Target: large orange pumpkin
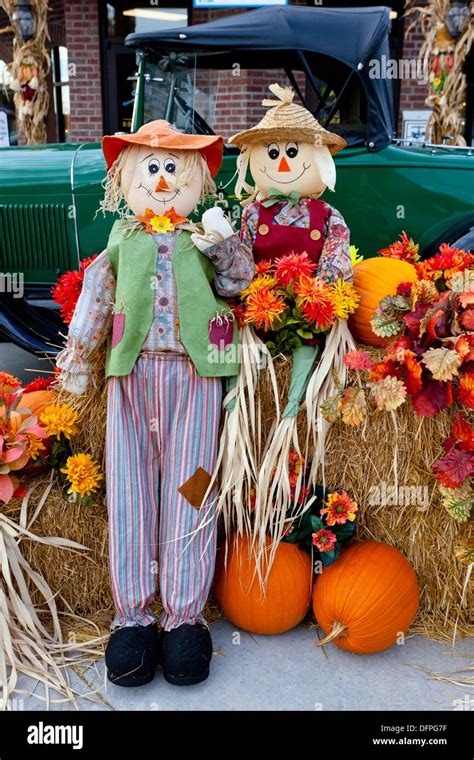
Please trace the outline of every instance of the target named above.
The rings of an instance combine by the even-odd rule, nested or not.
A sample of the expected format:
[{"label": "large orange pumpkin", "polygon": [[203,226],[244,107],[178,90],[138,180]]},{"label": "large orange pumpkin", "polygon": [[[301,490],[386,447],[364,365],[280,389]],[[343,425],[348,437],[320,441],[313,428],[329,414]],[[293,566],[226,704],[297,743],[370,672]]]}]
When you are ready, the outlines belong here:
[{"label": "large orange pumpkin", "polygon": [[383,298],[388,295],[394,295],[398,285],[402,282],[413,282],[418,279],[415,268],[411,263],[391,258],[379,257],[363,260],[354,267],[353,284],[360,298],[360,304],[349,320],[349,324],[352,334],[357,341],[374,346],[382,346],[386,344],[386,340],[378,336],[373,332],[370,322],[375,310]]},{"label": "large orange pumpkin", "polygon": [[393,645],[401,633],[405,633],[417,613],[419,602],[419,590],[416,574],[408,561],[397,548],[378,542],[355,542],[344,548],[336,561],[324,569],[316,581],[313,594],[313,609],[317,621],[326,635],[318,644],[324,644],[332,640],[339,648],[359,654],[379,652]]},{"label": "large orange pumpkin", "polygon": [[217,598],[226,616],[233,624],[246,631],[261,634],[278,634],[292,629],[302,621],[310,607],[312,586],[312,566],[310,557],[295,545],[283,542],[279,544],[269,576],[265,594],[261,590],[258,578],[255,574],[255,557],[248,538],[231,536],[228,543],[227,566],[225,562],[225,546],[219,551],[214,582]]},{"label": "large orange pumpkin", "polygon": [[57,398],[57,394],[53,391],[47,390],[38,390],[40,391],[35,391],[23,393],[19,405],[19,409],[28,409],[31,411],[31,415],[39,415],[44,408],[50,404],[54,404]]}]

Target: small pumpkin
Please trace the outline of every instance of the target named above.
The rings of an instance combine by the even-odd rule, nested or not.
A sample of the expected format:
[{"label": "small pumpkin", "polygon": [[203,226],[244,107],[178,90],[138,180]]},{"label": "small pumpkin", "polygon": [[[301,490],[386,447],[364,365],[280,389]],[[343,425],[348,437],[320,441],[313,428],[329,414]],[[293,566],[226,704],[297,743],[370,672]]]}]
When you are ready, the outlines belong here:
[{"label": "small pumpkin", "polygon": [[382,346],[386,344],[386,339],[376,336],[371,327],[371,319],[381,300],[386,296],[395,294],[398,285],[402,282],[414,282],[418,279],[415,267],[411,263],[393,258],[379,257],[366,259],[355,265],[353,272],[353,284],[360,298],[360,304],[354,313],[349,317],[349,326],[354,337],[357,341],[374,346]]},{"label": "small pumpkin", "polygon": [[19,410],[27,409],[30,410],[30,414],[37,416],[43,411],[45,407],[51,404],[54,404],[57,398],[57,394],[53,391],[49,390],[40,390],[38,391],[34,391],[23,393],[19,403]]},{"label": "small pumpkin", "polygon": [[[265,591],[263,593],[256,572],[255,555],[248,536],[231,536],[228,542],[227,565],[225,561],[225,547],[221,548],[218,554],[214,583],[217,599],[226,616],[233,624],[246,631],[259,634],[278,634],[292,629],[303,620],[310,606],[312,586],[312,564],[309,555],[299,549],[296,545],[281,541],[277,548]],[[271,543],[267,537],[267,546]]]},{"label": "small pumpkin", "polygon": [[398,549],[380,542],[358,541],[342,549],[339,559],[324,569],[316,581],[313,594],[313,610],[317,621],[326,635],[319,645],[332,641],[341,649],[359,654],[379,652],[395,644],[400,633],[405,633],[415,617],[419,606],[419,588],[415,573],[411,565]]}]

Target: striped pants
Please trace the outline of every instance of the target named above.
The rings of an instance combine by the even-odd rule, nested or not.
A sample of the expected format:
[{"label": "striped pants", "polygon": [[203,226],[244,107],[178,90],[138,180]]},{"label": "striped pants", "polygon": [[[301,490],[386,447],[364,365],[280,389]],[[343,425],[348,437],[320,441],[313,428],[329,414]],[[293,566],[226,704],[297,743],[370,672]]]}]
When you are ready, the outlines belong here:
[{"label": "striped pants", "polygon": [[[160,621],[165,631],[200,619],[214,574],[216,546],[216,527],[212,504],[201,502],[216,460],[222,395],[221,379],[200,377],[188,357],[177,354],[141,354],[129,376],[108,378],[106,462],[110,569],[113,596],[117,614],[112,627],[130,624],[146,625],[157,621],[149,606],[156,593],[157,575],[164,612]],[[192,536],[201,523],[206,524]]]}]

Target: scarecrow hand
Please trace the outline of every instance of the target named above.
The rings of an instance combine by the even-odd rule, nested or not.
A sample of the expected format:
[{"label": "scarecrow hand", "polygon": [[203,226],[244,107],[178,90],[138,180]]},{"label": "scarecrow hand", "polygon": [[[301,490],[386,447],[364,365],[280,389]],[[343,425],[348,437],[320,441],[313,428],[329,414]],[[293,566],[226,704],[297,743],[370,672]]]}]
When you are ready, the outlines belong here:
[{"label": "scarecrow hand", "polygon": [[69,372],[62,372],[59,376],[59,383],[63,389],[72,394],[77,395],[83,395],[87,389],[89,378],[88,374],[76,374]]},{"label": "scarecrow hand", "polygon": [[204,230],[204,235],[195,233],[191,236],[193,242],[202,253],[208,248],[232,236],[236,233],[225,216],[222,207],[216,206],[207,210],[202,217],[202,223]]}]

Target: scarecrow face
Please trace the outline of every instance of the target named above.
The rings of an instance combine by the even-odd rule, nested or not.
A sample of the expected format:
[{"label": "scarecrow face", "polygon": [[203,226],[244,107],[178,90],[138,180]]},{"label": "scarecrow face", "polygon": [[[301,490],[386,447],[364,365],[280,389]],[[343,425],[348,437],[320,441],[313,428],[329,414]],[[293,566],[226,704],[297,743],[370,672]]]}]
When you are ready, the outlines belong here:
[{"label": "scarecrow face", "polygon": [[199,168],[184,182],[180,178],[183,173],[186,155],[183,151],[177,150],[157,149],[141,145],[132,155],[134,160],[127,160],[122,170],[121,183],[126,202],[135,214],[144,215],[147,208],[159,216],[173,207],[178,215],[188,217],[198,204],[200,198],[202,185],[202,174]]},{"label": "scarecrow face", "polygon": [[256,144],[251,147],[249,164],[251,173],[257,188],[265,196],[270,188],[275,188],[285,194],[295,191],[300,193],[302,197],[307,197],[321,194],[326,186],[322,181],[319,169],[315,159],[315,147],[313,143],[287,140],[283,141]]}]

